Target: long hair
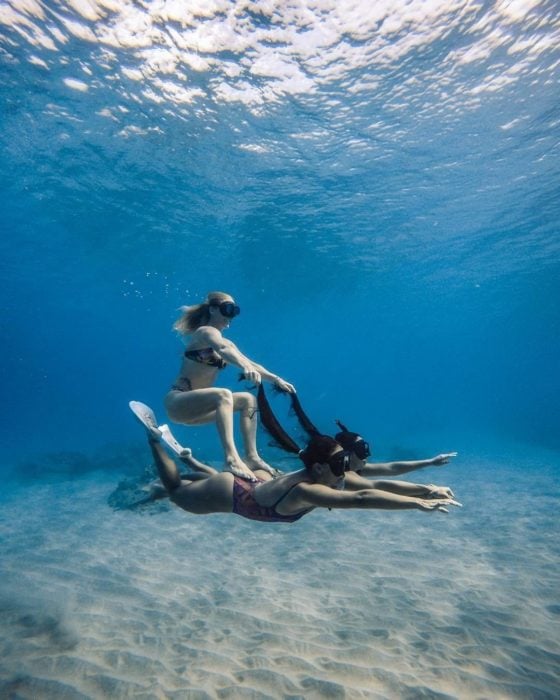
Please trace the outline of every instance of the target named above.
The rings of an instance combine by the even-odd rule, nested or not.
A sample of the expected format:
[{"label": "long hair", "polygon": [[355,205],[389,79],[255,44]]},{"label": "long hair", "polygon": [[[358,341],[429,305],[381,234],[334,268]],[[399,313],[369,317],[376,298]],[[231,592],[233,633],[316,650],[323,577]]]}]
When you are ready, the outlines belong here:
[{"label": "long hair", "polygon": [[274,440],[272,444],[290,453],[299,455],[309,473],[314,463],[325,463],[339,444],[332,437],[320,434],[316,429],[304,449],[300,448],[298,444],[290,437],[280,424],[273,412],[267,399],[263,385],[259,384],[257,395],[257,403],[260,414],[261,424]]},{"label": "long hair", "polygon": [[311,437],[321,434],[320,432],[311,421],[306,414],[303,409],[296,393],[292,392],[290,396],[292,411],[297,418],[299,423],[305,432]]},{"label": "long hair", "polygon": [[295,454],[299,454],[302,450],[299,446],[285,431],[272,411],[264,390],[262,382],[258,387],[257,396],[257,403],[260,415],[260,421],[262,425],[272,438],[274,445],[288,452]]},{"label": "long hair", "polygon": [[173,325],[173,329],[182,336],[187,335],[192,333],[202,326],[207,325],[210,319],[210,313],[209,309],[212,304],[219,304],[224,301],[229,301],[232,299],[231,295],[223,292],[216,291],[214,292],[209,292],[205,301],[196,305],[180,307],[181,315]]},{"label": "long hair", "polygon": [[[365,459],[371,454],[369,445],[360,434],[350,431],[341,421],[337,420],[335,422],[341,430],[334,435],[334,439],[345,449],[355,453],[361,459]],[[290,396],[292,411],[296,416],[300,425],[309,436],[312,437],[320,434],[318,430],[310,420],[303,410],[299,399],[294,392]]]}]

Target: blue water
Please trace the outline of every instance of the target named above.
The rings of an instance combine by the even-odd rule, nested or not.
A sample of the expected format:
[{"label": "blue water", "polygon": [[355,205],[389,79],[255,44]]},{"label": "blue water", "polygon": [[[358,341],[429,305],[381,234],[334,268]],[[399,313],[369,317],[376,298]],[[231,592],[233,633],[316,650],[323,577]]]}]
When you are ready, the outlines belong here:
[{"label": "blue water", "polygon": [[[503,436],[558,447],[560,368],[558,361],[559,209],[558,45],[554,3],[396,5],[394,9],[325,4],[324,12],[287,6],[249,10],[228,2],[212,4],[206,15],[166,21],[155,5],[106,9],[96,5],[10,1],[0,13],[2,245],[2,382],[7,411],[1,426],[4,456],[47,449],[88,447],[136,438],[125,404],[133,396],[157,404],[176,371],[180,346],[169,330],[179,305],[196,301],[215,288],[233,293],[243,309],[230,334],[243,350],[294,383],[317,420],[343,416],[383,446],[393,439],[405,444],[412,430]],[[194,435],[211,449],[213,433]]]},{"label": "blue water", "polygon": [[[95,454],[118,455],[137,448],[141,435],[126,406],[130,398],[148,402],[163,419],[162,399],[177,370],[182,345],[170,329],[180,305],[198,302],[212,289],[232,293],[243,311],[227,333],[245,353],[296,385],[307,412],[327,432],[338,417],[372,441],[377,457],[418,456],[456,448],[463,454],[545,450],[554,468],[560,447],[559,301],[560,297],[560,41],[556,2],[390,2],[235,3],[222,0],[205,3],[3,0],[0,4],[1,379],[4,408],[0,429],[0,470],[22,473],[24,463],[42,464],[53,452],[76,451],[96,464]],[[221,458],[213,427],[177,428],[177,434],[208,460]],[[226,386],[237,387],[235,369],[220,376]],[[263,454],[278,458],[261,436]]]}]

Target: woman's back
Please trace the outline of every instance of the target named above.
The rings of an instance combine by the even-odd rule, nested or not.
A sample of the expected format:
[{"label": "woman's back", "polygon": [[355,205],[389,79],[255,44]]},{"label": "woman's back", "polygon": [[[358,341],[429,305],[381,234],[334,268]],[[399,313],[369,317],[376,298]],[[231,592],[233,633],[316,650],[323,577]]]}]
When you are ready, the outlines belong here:
[{"label": "woman's back", "polygon": [[295,486],[303,481],[308,481],[305,470],[301,470],[286,474],[272,479],[267,473],[267,480],[255,487],[254,495],[257,502],[261,505],[269,507],[274,507],[280,504],[291,493]]}]

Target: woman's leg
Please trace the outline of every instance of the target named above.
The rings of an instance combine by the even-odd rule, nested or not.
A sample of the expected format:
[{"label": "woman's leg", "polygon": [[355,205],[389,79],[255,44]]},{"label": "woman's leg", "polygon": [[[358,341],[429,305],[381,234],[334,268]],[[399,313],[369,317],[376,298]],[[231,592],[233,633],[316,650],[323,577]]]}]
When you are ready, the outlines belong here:
[{"label": "woman's leg", "polygon": [[174,461],[170,458],[157,438],[148,435],[148,440],[159,477],[168,494],[171,495],[175,489],[181,486],[181,479],[179,471]]},{"label": "woman's leg", "polygon": [[160,479],[169,495],[171,501],[183,509],[195,514],[204,514],[222,512],[232,512],[233,506],[233,475],[228,473],[217,473],[213,475],[195,475],[202,477],[201,480],[194,481],[186,480],[182,481],[176,464],[167,454],[158,439],[148,435],[148,439],[154,460]]},{"label": "woman's leg", "polygon": [[234,473],[245,478],[253,478],[252,474],[241,458],[234,443],[233,417],[234,401],[232,392],[228,389],[216,388],[209,388],[184,392],[172,391],[166,397],[165,401],[167,413],[170,419],[178,423],[191,424],[200,424],[215,421],[222,446],[224,450],[226,467]]},{"label": "woman's leg", "polygon": [[160,435],[160,439],[164,442],[166,446],[174,452],[182,462],[192,469],[202,473],[198,476],[216,474],[217,470],[202,462],[195,458],[190,448],[183,447],[177,440],[166,423],[156,427]]},{"label": "woman's leg", "polygon": [[183,509],[194,514],[204,514],[232,512],[233,508],[233,489],[234,477],[231,473],[221,472],[194,482],[185,481],[170,494],[170,500]]},{"label": "woman's leg", "polygon": [[256,442],[258,419],[258,413],[256,397],[252,394],[248,392],[235,392],[233,395],[233,411],[240,411],[240,427],[245,453],[245,462],[252,470],[261,469],[271,473],[274,471],[258,454]]},{"label": "woman's leg", "polygon": [[212,467],[203,463],[198,460],[191,454],[187,453],[181,455],[180,460],[189,467],[206,476],[208,476],[219,473],[218,471]]}]

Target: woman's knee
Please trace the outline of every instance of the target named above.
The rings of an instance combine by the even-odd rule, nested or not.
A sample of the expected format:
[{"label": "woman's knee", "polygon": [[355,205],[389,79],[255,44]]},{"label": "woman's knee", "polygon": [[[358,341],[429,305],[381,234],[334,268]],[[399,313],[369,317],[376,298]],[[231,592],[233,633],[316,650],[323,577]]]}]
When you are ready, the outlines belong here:
[{"label": "woman's knee", "polygon": [[230,389],[220,388],[216,390],[216,395],[215,397],[217,406],[228,406],[233,408],[234,402],[234,396]]},{"label": "woman's knee", "polygon": [[237,392],[233,395],[234,401],[234,405],[236,410],[252,410],[256,409],[257,405],[256,397],[252,394],[248,392]]},{"label": "woman's knee", "polygon": [[215,388],[202,395],[195,395],[195,393],[185,392],[180,398],[169,399],[165,402],[167,413],[171,420],[177,420],[177,422],[198,422],[201,416],[208,416],[208,420],[212,419],[211,415],[215,410],[221,406],[226,406],[233,407],[234,400],[233,394],[229,389],[223,388]]}]

